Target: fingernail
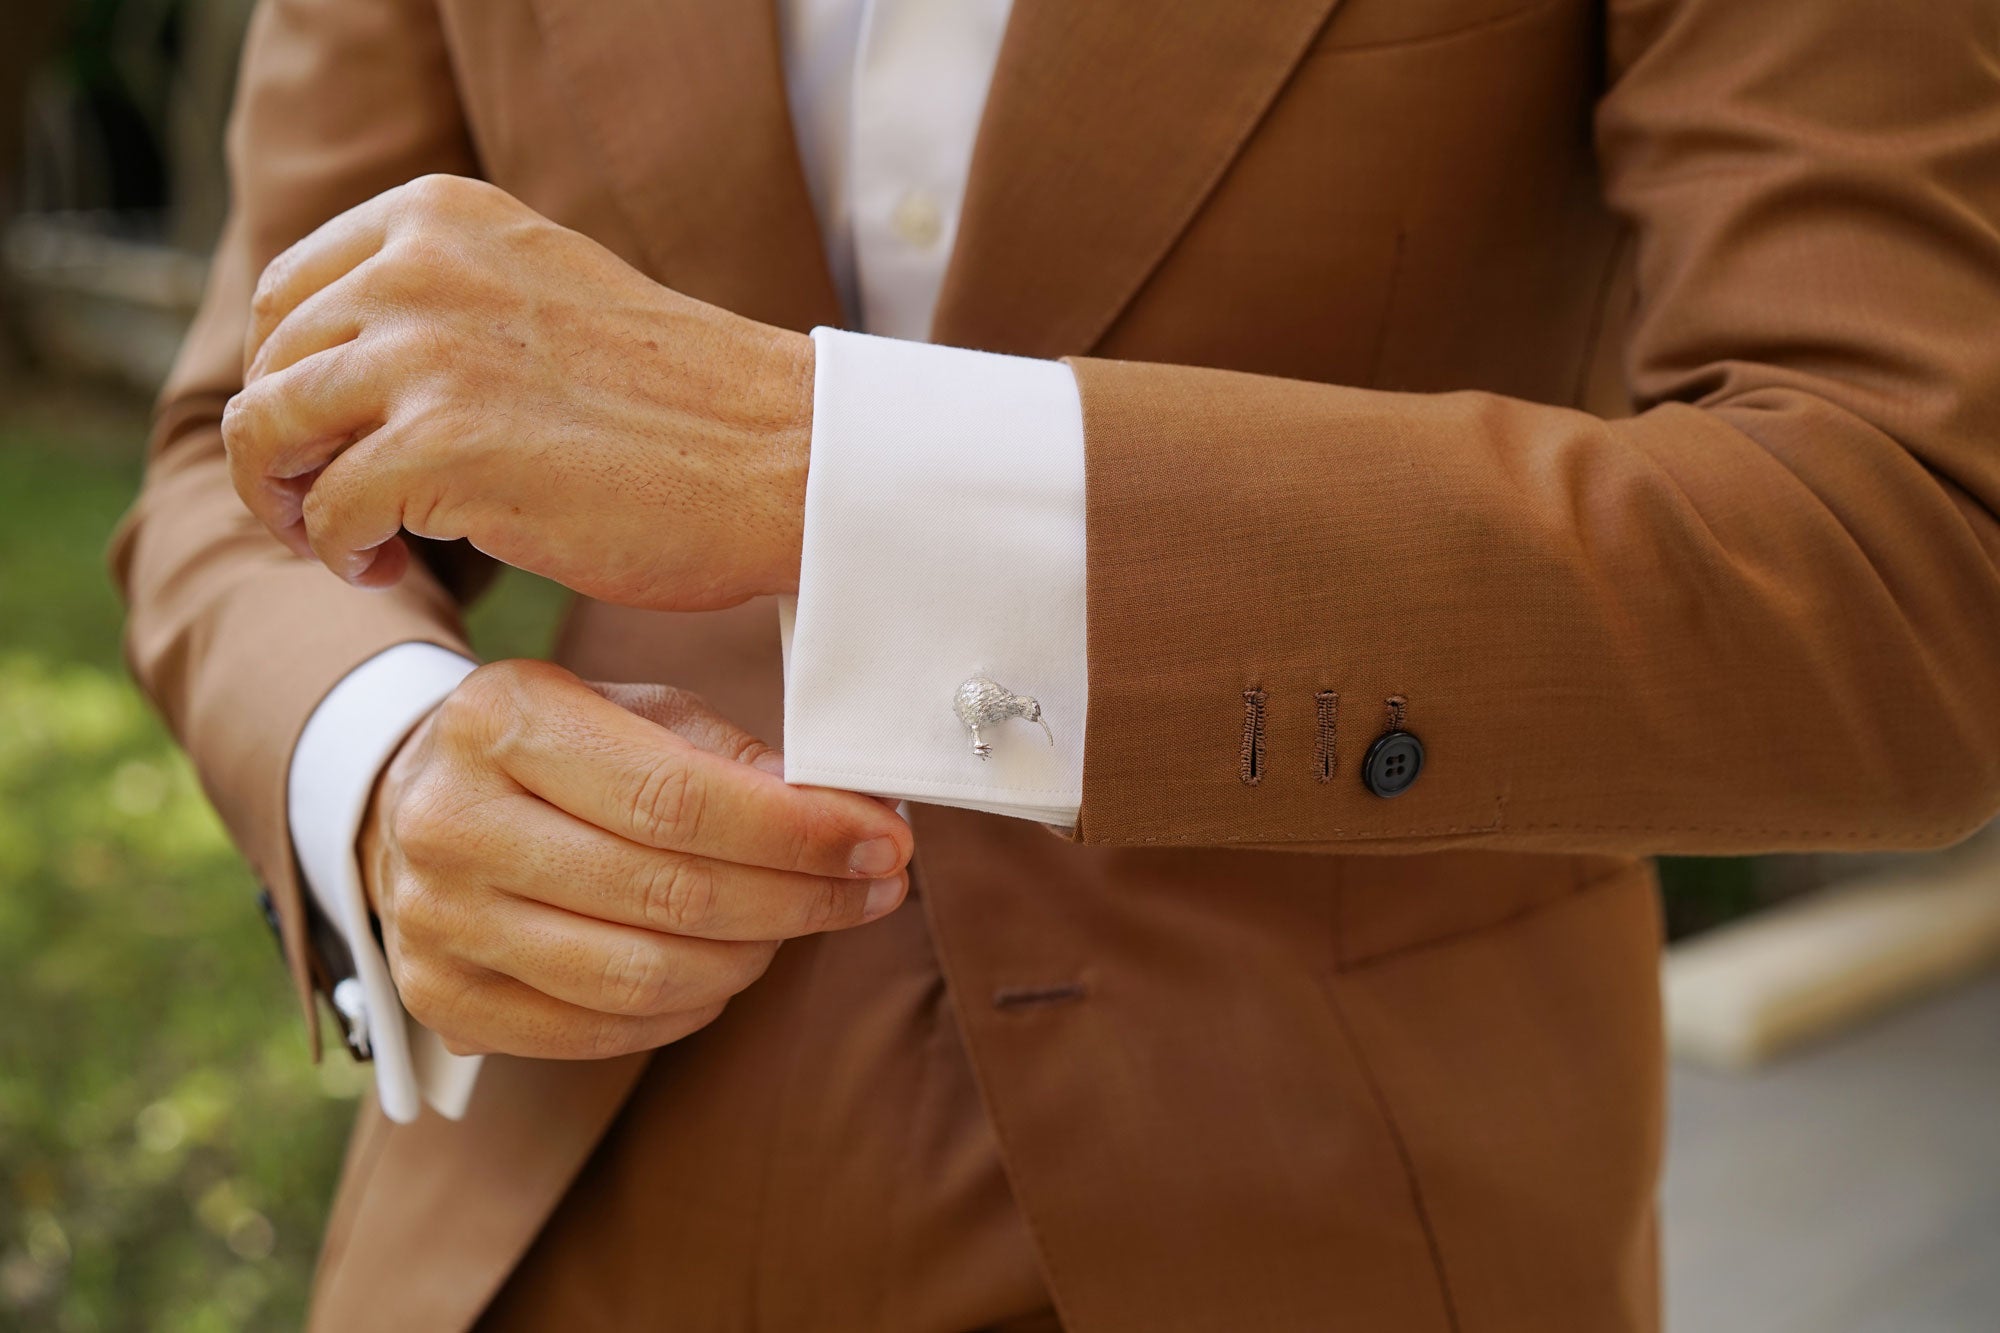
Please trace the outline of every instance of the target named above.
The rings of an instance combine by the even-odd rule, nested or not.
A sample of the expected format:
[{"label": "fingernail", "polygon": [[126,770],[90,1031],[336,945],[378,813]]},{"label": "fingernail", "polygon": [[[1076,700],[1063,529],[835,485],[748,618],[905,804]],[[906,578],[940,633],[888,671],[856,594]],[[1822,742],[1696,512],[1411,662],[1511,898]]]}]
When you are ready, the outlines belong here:
[{"label": "fingernail", "polygon": [[785,775],[785,767],[782,753],[777,751],[766,751],[751,761],[753,766],[782,779]]},{"label": "fingernail", "polygon": [[864,920],[873,920],[891,911],[901,900],[903,892],[903,882],[899,877],[874,880],[868,887],[864,908]]},{"label": "fingernail", "polygon": [[887,874],[895,869],[900,859],[894,840],[886,836],[865,841],[855,847],[850,857],[849,868],[852,873],[874,877]]}]

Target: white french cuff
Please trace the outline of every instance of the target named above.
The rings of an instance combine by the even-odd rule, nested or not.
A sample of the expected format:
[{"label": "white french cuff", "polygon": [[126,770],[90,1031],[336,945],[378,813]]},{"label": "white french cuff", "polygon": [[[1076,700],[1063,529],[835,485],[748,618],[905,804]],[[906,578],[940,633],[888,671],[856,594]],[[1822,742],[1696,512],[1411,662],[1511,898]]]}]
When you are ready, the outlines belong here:
[{"label": "white french cuff", "polygon": [[[359,1025],[372,1056],[381,1108],[390,1119],[405,1124],[418,1118],[424,1102],[453,1120],[463,1115],[478,1075],[479,1058],[452,1056],[436,1035],[412,1020],[403,1009],[372,926],[362,887],[356,842],[376,780],[404,737],[476,667],[476,663],[436,645],[412,642],[390,647],[355,668],[323,698],[301,733],[288,770],[288,819],[295,850],[309,892],[350,948],[359,984]],[[353,1006],[352,989],[343,998]]]},{"label": "white french cuff", "polygon": [[[1063,363],[998,355],[816,328],[814,404],[799,597],[780,604],[786,664],[784,750],[787,780],[1067,825],[1074,824],[1080,802],[1087,697],[1085,473],[1082,410],[1073,374]],[[1037,703],[1053,743],[1025,716],[983,728],[991,756],[980,758],[953,702],[962,686],[981,676]]]}]

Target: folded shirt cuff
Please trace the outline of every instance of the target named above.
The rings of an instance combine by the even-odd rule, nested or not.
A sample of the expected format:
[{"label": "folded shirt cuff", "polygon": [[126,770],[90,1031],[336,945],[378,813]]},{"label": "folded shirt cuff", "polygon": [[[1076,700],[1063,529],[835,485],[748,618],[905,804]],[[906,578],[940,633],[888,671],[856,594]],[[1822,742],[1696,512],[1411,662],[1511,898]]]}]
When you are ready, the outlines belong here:
[{"label": "folded shirt cuff", "polygon": [[[817,328],[814,409],[799,595],[780,608],[786,662],[784,747],[787,780],[1070,825],[1080,803],[1087,698],[1086,535],[1082,409],[1073,375],[1064,364],[882,338]],[[1037,701],[1054,743],[1033,722],[1019,717],[984,729],[992,754],[982,760],[953,706],[961,685],[980,676]]]},{"label": "folded shirt cuff", "polygon": [[362,886],[356,843],[378,776],[406,735],[477,666],[462,656],[426,642],[393,646],[356,667],[320,702],[301,734],[288,771],[288,821],[306,888],[349,947],[359,985],[357,1023],[374,1064],[379,1102],[388,1118],[405,1123],[417,1118],[425,1101],[452,1119],[462,1115],[477,1077],[478,1058],[452,1056],[435,1035],[414,1022],[403,1009],[376,937]]}]

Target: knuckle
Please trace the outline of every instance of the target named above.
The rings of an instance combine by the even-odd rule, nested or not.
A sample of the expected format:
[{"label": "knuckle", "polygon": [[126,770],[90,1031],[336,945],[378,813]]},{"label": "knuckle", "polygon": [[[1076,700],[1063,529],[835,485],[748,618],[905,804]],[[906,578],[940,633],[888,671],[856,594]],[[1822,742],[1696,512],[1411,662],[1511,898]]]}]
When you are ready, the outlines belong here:
[{"label": "knuckle", "polygon": [[300,502],[300,516],[310,537],[317,539],[340,528],[347,511],[344,495],[341,488],[323,476],[307,490]]},{"label": "knuckle", "polygon": [[673,934],[692,934],[711,923],[717,903],[718,892],[713,865],[698,858],[676,856],[655,862],[648,874],[644,889],[643,905],[644,919],[656,929]]},{"label": "knuckle", "polygon": [[[492,847],[496,828],[507,823],[506,806],[495,802],[495,792],[453,756],[439,753],[429,739],[422,754],[415,758],[413,771],[398,776],[399,787],[384,820],[401,855],[407,862],[430,873],[462,868]],[[402,763],[404,755],[391,762]]]},{"label": "knuckle", "polygon": [[440,967],[404,952],[394,976],[395,985],[404,1007],[413,1018],[426,1027],[441,1033],[454,1029],[454,1006],[448,1002],[453,989],[445,981]]},{"label": "knuckle", "polygon": [[262,396],[253,385],[234,394],[224,406],[220,426],[225,451],[233,463],[240,467],[253,463],[261,413]]},{"label": "knuckle", "polygon": [[487,703],[485,692],[490,685],[479,680],[479,671],[475,671],[458,684],[437,706],[432,716],[431,732],[449,751],[470,728],[472,723],[486,711]]},{"label": "knuckle", "polygon": [[466,184],[465,179],[446,173],[430,173],[413,178],[402,187],[402,203],[417,213],[434,213],[450,208],[461,196],[461,187]]},{"label": "knuckle", "polygon": [[785,821],[784,826],[791,843],[790,851],[796,865],[803,867],[819,866],[843,860],[847,850],[855,841],[846,818],[829,810],[824,801],[809,796],[796,809],[792,817]]},{"label": "knuckle", "polygon": [[630,946],[612,950],[605,958],[599,990],[600,1001],[597,1007],[604,1013],[623,1015],[646,1015],[660,1012],[673,984],[672,971],[659,951],[635,942]]},{"label": "knuckle", "polygon": [[667,845],[683,845],[696,837],[703,817],[704,793],[688,767],[675,756],[654,761],[639,778],[631,804],[631,824],[647,841]]},{"label": "knuckle", "polygon": [[432,783],[414,785],[403,794],[393,811],[393,828],[396,841],[405,857],[416,863],[425,863],[440,860],[452,842],[455,823],[445,808],[441,793]]},{"label": "knuckle", "polygon": [[601,1019],[586,1025],[577,1036],[574,1053],[581,1059],[609,1059],[628,1054],[646,1044],[631,1024],[612,1019]]},{"label": "knuckle", "polygon": [[458,910],[438,883],[426,875],[408,875],[396,886],[394,898],[394,924],[400,948],[416,963],[448,963],[462,942],[464,913]]},{"label": "knuckle", "polygon": [[466,676],[458,685],[451,696],[462,708],[483,712],[511,702],[517,687],[517,665],[510,659],[482,664]]},{"label": "knuckle", "polygon": [[253,315],[259,322],[267,322],[279,312],[281,299],[291,268],[289,251],[273,259],[262,271],[252,294],[251,309]]},{"label": "knuckle", "polygon": [[809,933],[820,933],[856,924],[862,918],[866,887],[864,882],[829,879],[818,880],[816,889],[808,895],[805,924]]},{"label": "knuckle", "polygon": [[480,666],[461,681],[446,702],[451,706],[448,723],[462,734],[468,732],[486,740],[496,755],[510,754],[519,747],[526,722],[529,674],[518,661],[505,660]]}]

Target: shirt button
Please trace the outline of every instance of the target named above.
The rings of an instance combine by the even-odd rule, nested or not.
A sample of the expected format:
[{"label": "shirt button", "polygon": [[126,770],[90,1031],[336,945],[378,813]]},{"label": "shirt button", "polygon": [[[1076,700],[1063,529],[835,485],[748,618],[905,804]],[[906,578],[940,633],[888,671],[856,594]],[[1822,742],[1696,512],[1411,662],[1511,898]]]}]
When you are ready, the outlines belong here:
[{"label": "shirt button", "polygon": [[937,242],[942,232],[942,218],[936,202],[928,192],[921,190],[910,190],[903,194],[895,207],[891,220],[892,228],[898,238],[911,247],[922,249],[929,248]]},{"label": "shirt button", "polygon": [[1389,798],[1401,795],[1415,782],[1424,764],[1425,752],[1422,743],[1414,734],[1404,731],[1391,731],[1380,736],[1367,751],[1362,764],[1362,776],[1368,790],[1379,797]]}]

